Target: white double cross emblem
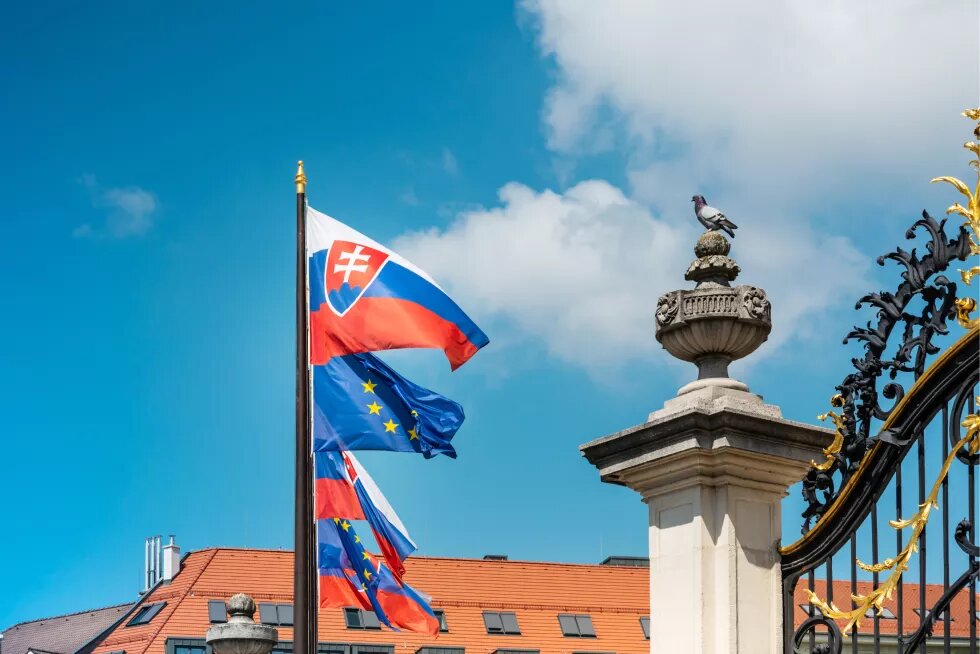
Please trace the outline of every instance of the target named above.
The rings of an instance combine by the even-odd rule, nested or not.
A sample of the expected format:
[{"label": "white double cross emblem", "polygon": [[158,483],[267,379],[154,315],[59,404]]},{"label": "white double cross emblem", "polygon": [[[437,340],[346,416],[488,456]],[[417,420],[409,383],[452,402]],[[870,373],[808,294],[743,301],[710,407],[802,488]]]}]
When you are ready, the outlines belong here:
[{"label": "white double cross emblem", "polygon": [[343,283],[349,283],[350,276],[353,272],[366,273],[368,269],[367,261],[371,260],[369,254],[362,254],[363,247],[357,244],[352,252],[342,252],[337,258],[348,263],[343,264],[334,264],[333,273],[343,272],[344,276]]}]

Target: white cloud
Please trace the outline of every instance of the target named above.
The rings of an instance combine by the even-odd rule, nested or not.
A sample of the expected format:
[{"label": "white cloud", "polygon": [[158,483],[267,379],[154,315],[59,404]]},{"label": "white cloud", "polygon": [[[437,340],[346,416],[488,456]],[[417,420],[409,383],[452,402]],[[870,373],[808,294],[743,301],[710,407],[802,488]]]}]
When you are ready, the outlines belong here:
[{"label": "white cloud", "polygon": [[977,45],[978,6],[975,0],[952,0],[938,3],[927,0],[792,2],[701,0],[681,2],[526,0],[523,7],[535,24],[540,50],[557,66],[557,78],[546,99],[545,120],[551,148],[565,154],[612,147],[607,129],[615,127],[632,158],[631,169],[641,173],[652,160],[669,160],[676,171],[699,176],[714,187],[745,189],[776,202],[814,198],[832,191],[857,189],[857,176],[873,171],[893,185],[921,184],[936,175],[968,133],[957,112],[977,102]]},{"label": "white cloud", "polygon": [[[653,336],[656,299],[665,290],[691,286],[681,278],[693,255],[692,248],[700,230],[691,222],[664,221],[605,181],[592,180],[577,184],[561,194],[550,191],[538,192],[515,182],[500,189],[500,207],[465,211],[444,231],[435,229],[403,235],[394,245],[397,250],[418,263],[466,300],[466,306],[481,319],[501,322],[542,343],[556,358],[597,371],[615,367],[660,349]],[[793,334],[795,325],[818,318],[836,293],[862,288],[863,280],[851,274],[865,266],[865,258],[843,241],[789,228],[772,234],[767,241],[738,238],[733,253],[745,271],[740,281],[766,287],[772,299],[775,325],[769,351]],[[815,274],[799,274],[804,269]]]},{"label": "white cloud", "polygon": [[[856,232],[828,229],[827,207],[856,191],[867,206],[915,183],[924,191],[929,177],[946,172],[967,129],[957,112],[976,102],[976,4],[968,1],[871,3],[836,0],[820,3],[725,2],[718,0],[679,3],[525,0],[524,16],[531,18],[542,53],[554,62],[557,74],[545,102],[544,122],[563,184],[572,179],[577,158],[614,148],[626,157],[628,191],[599,180],[581,182],[562,192],[536,191],[515,182],[500,189],[500,207],[462,210],[448,228],[404,235],[396,246],[461,295],[481,318],[510,324],[522,336],[539,340],[556,358],[600,371],[657,351],[652,318],[659,293],[691,285],[682,279],[700,228],[693,219],[690,196],[702,190],[741,227],[731,253],[744,270],[736,282],[765,287],[773,303],[773,330],[768,343],[751,361],[769,356],[791,341],[826,339],[819,326],[830,311],[851,310],[850,300],[870,288],[871,257],[837,234]],[[880,248],[885,250],[900,239],[904,223]],[[869,220],[895,220],[869,211]]]},{"label": "white cloud", "polygon": [[140,187],[136,186],[106,188],[101,186],[93,175],[87,174],[81,177],[80,181],[91,193],[93,205],[107,210],[103,229],[96,229],[87,223],[76,227],[71,234],[76,237],[97,237],[106,236],[118,239],[145,234],[154,226],[154,215],[158,209],[158,202],[154,194]]},{"label": "white cloud", "polygon": [[442,152],[442,157],[441,162],[442,168],[449,176],[456,176],[459,171],[458,162],[453,152],[449,148],[444,148]]},{"label": "white cloud", "polygon": [[400,194],[398,199],[403,204],[414,207],[420,205],[420,201],[415,191],[414,187],[409,187]]}]

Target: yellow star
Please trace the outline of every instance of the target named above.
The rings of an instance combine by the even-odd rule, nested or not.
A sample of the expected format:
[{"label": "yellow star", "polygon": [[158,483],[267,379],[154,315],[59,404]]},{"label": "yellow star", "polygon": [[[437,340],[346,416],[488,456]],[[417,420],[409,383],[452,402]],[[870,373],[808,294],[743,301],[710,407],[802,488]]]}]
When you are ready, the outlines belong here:
[{"label": "yellow star", "polygon": [[374,388],[378,385],[369,379],[365,382],[361,382],[365,393],[374,393]]},{"label": "yellow star", "polygon": [[366,405],[370,412],[370,414],[380,415],[380,410],[383,407],[375,402],[372,402],[372,404]]},{"label": "yellow star", "polygon": [[385,432],[390,432],[394,433],[399,425],[389,418],[387,422],[383,424],[385,428]]},{"label": "yellow star", "polygon": [[335,524],[339,524],[340,523],[340,519],[335,517],[333,520],[334,520]]},{"label": "yellow star", "polygon": [[345,520],[341,525],[345,532],[349,530],[351,528],[351,524],[347,521]]},{"label": "yellow star", "polygon": [[362,554],[364,560],[370,560],[370,555],[365,551],[363,551]]},{"label": "yellow star", "polygon": [[412,410],[411,413],[412,416],[414,417],[418,417],[418,413],[416,410]]},{"label": "yellow star", "polygon": [[365,578],[368,580],[370,580],[372,573],[367,569],[365,569],[364,574]]},{"label": "yellow star", "polygon": [[354,540],[355,543],[360,543],[360,539],[359,536],[355,535]]},{"label": "yellow star", "polygon": [[415,429],[412,429],[408,430],[408,432],[411,441],[412,440],[417,440],[418,438],[417,434]]}]

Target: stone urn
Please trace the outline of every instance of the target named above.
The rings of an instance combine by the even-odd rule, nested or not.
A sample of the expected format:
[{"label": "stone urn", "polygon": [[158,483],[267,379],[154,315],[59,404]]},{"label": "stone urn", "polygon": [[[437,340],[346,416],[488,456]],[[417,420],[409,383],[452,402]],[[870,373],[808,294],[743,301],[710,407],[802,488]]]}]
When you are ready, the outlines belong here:
[{"label": "stone urn", "polygon": [[269,626],[255,623],[253,618],[256,608],[255,603],[251,597],[240,592],[225,602],[229,618],[227,623],[214,625],[207,630],[206,641],[215,654],[269,654],[278,641],[278,630]]},{"label": "stone urn", "polygon": [[694,363],[698,369],[698,379],[682,387],[678,395],[708,386],[718,386],[748,391],[746,384],[728,377],[728,365],[733,361],[749,355],[767,339],[771,329],[771,313],[769,301],[764,290],[748,285],[730,286],[740,271],[738,264],[728,257],[730,242],[718,231],[708,231],[701,235],[694,249],[697,259],[691,263],[684,278],[697,283],[694,289],[670,291],[659,298],[656,314],[656,338],[668,352],[676,358]]}]

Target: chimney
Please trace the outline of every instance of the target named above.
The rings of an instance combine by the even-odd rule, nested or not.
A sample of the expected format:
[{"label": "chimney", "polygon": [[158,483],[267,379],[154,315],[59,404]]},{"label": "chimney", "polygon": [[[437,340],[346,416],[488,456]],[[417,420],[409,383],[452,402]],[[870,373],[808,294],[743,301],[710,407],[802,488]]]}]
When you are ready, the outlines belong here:
[{"label": "chimney", "polygon": [[163,547],[162,554],[163,561],[162,566],[162,578],[164,582],[169,582],[179,573],[180,569],[181,554],[180,549],[175,543],[175,535],[169,535],[169,543]]},{"label": "chimney", "polygon": [[483,556],[483,560],[492,561],[507,561],[509,556],[502,554],[486,554]]},{"label": "chimney", "polygon": [[144,586],[144,593],[149,591],[160,579],[160,563],[161,553],[160,546],[161,536],[153,536],[145,539],[144,557],[145,561]]}]

